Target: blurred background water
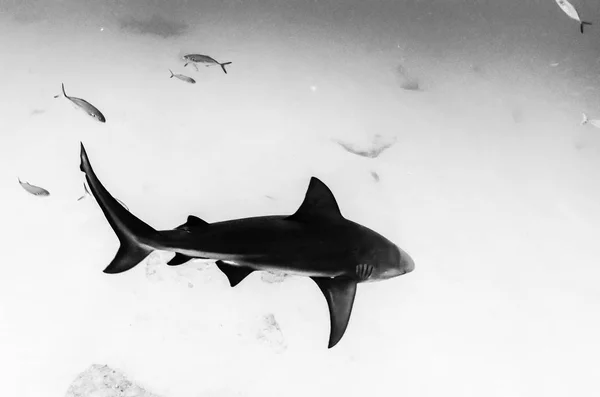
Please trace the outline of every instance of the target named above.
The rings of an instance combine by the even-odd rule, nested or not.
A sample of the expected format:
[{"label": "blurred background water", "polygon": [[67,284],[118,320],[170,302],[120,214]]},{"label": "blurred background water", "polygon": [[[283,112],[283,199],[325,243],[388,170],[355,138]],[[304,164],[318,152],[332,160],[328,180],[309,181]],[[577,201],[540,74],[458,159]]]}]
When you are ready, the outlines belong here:
[{"label": "blurred background water", "polygon": [[[109,365],[160,396],[487,396],[494,397],[598,395],[600,313],[597,248],[600,225],[600,129],[581,123],[583,113],[599,119],[600,3],[588,0],[573,1],[583,20],[593,22],[583,34],[552,0],[277,1],[273,0],[178,1],[1,0],[0,12],[0,170],[2,258],[0,285],[0,388],[5,396],[64,396],[72,381],[92,364]],[[385,282],[360,285],[348,331],[338,347],[326,350],[329,325],[326,303],[313,282],[305,278],[254,274],[233,290],[212,262],[198,261],[172,269],[163,265],[170,255],[157,252],[134,270],[117,276],[102,274],[119,244],[94,199],[83,199],[83,176],[79,170],[79,142],[83,140],[100,179],[132,212],[159,230],[174,227],[193,214],[211,222],[240,217],[293,213],[302,201],[310,176],[318,176],[333,190],[344,216],[380,232],[411,254],[417,265],[414,273]],[[68,95],[86,99],[103,111],[108,122],[98,123],[57,95],[63,82]],[[225,75],[219,67],[183,67],[182,54],[203,53],[231,63]],[[32,197],[18,185],[17,177],[50,190],[50,197]],[[169,69],[196,79],[195,86],[169,77]]]}]

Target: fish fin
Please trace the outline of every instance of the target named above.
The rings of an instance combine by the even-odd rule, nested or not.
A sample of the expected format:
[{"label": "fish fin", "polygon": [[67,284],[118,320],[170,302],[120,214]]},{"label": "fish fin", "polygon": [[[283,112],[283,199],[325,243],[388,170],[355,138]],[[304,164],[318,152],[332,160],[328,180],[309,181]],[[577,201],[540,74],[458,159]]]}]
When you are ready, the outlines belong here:
[{"label": "fish fin", "polygon": [[250,274],[255,270],[250,268],[239,266],[235,266],[225,263],[224,261],[218,260],[216,263],[217,267],[226,275],[229,281],[231,287],[235,287],[237,285]]},{"label": "fish fin", "polygon": [[303,202],[297,211],[286,219],[304,222],[312,222],[325,220],[338,221],[344,219],[340,211],[334,196],[330,189],[321,181],[317,177],[312,177]]},{"label": "fish fin", "polygon": [[344,334],[348,325],[355,297],[357,282],[350,279],[339,277],[338,278],[316,277],[311,277],[316,283],[324,295],[328,304],[330,315],[330,324],[331,324],[328,348],[332,348],[340,341]]},{"label": "fish fin", "polygon": [[132,268],[142,261],[153,252],[154,248],[144,243],[156,235],[157,231],[129,212],[123,207],[118,202],[104,187],[95,174],[91,165],[83,144],[81,144],[80,165],[81,171],[85,173],[87,183],[92,194],[98,203],[108,222],[117,236],[120,242],[120,247],[116,255],[109,265],[104,269],[104,273],[114,274],[123,272]]},{"label": "fish fin", "polygon": [[230,64],[233,62],[226,62],[224,63],[219,63],[219,64],[224,72],[226,74],[227,74],[227,70],[226,70],[225,66]]},{"label": "fish fin", "polygon": [[581,21],[580,24],[580,31],[583,35],[584,31],[584,25],[592,25],[592,23],[590,22],[585,21]]},{"label": "fish fin", "polygon": [[183,224],[177,227],[176,226],[176,230],[181,230],[190,231],[191,229],[195,229],[202,228],[209,225],[209,223],[195,216],[191,215],[189,215],[187,219],[186,223]]},{"label": "fish fin", "polygon": [[65,91],[64,84],[65,83],[61,83],[62,92],[65,98],[69,98],[68,97]]},{"label": "fish fin", "polygon": [[169,69],[168,69],[171,74],[170,78],[173,78],[174,77],[174,73]]},{"label": "fish fin", "polygon": [[582,118],[581,125],[583,125],[587,124],[589,120],[586,114],[584,113],[582,113]]},{"label": "fish fin", "polygon": [[168,260],[167,265],[172,266],[176,266],[181,265],[193,259],[195,259],[194,258],[178,253],[176,253],[174,257],[169,261]]},{"label": "fish fin", "polygon": [[86,197],[85,193],[84,195],[83,195],[76,200],[79,201],[80,201]]}]

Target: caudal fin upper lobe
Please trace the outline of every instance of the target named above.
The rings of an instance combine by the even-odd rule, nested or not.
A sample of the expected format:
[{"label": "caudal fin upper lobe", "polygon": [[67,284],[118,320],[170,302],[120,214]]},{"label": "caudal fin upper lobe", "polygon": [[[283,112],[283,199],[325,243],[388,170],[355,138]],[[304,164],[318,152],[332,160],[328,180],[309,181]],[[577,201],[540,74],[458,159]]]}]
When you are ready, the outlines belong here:
[{"label": "caudal fin upper lobe", "polygon": [[150,253],[154,251],[150,243],[152,237],[156,236],[158,232],[128,211],[109,193],[98,179],[93,170],[83,144],[81,144],[81,156],[80,170],[86,174],[86,178],[90,191],[97,201],[107,220],[120,241],[120,247],[116,255],[109,265],[103,271],[111,274],[120,273],[129,270],[145,259]]}]

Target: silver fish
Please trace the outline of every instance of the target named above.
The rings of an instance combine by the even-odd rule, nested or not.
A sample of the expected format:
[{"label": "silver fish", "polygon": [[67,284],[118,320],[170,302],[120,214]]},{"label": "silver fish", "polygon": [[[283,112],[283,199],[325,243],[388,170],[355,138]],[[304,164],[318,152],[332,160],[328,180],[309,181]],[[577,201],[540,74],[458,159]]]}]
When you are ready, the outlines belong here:
[{"label": "silver fish", "polygon": [[557,5],[562,9],[565,14],[575,21],[579,22],[580,26],[580,31],[583,35],[584,31],[584,25],[592,25],[592,23],[586,21],[582,21],[575,7],[567,0],[556,0]]},{"label": "silver fish", "polygon": [[195,84],[196,82],[193,78],[180,74],[174,74],[169,68],[169,72],[171,73],[170,79],[171,78],[175,77],[180,80],[188,83]]},{"label": "silver fish", "polygon": [[[64,88],[64,84],[61,84],[62,89],[62,93],[66,99],[70,100],[71,102],[84,111],[93,118],[103,123],[107,120],[106,119],[99,109],[94,106],[85,100],[80,98],[72,97],[67,96]],[[61,95],[56,95],[53,97],[57,98]]]},{"label": "silver fish", "polygon": [[227,62],[221,63],[217,61],[213,58],[209,56],[200,54],[189,54],[182,57],[186,62],[184,65],[184,67],[191,63],[198,69],[196,65],[198,63],[203,64],[206,66],[212,66],[216,65],[220,65],[225,74],[227,74],[227,70],[226,70],[225,66],[230,64],[233,62]]},{"label": "silver fish", "polygon": [[21,178],[18,178],[19,183],[24,190],[33,195],[38,196],[45,197],[50,195],[49,191],[41,187],[29,184],[28,182],[24,182],[19,179]]},{"label": "silver fish", "polygon": [[582,113],[582,118],[581,125],[583,125],[588,124],[588,123],[597,128],[600,128],[600,120],[596,119],[589,119],[587,115],[584,113]]}]

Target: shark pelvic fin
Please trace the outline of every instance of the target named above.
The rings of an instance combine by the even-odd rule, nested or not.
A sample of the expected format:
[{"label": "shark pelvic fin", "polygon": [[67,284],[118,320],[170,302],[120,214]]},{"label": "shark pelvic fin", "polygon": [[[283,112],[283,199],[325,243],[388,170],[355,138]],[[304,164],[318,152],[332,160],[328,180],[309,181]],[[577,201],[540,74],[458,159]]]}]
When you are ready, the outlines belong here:
[{"label": "shark pelvic fin", "polygon": [[250,274],[255,270],[250,268],[240,266],[236,266],[228,264],[220,260],[216,261],[216,262],[217,267],[226,275],[229,281],[231,287],[235,287],[237,285]]},{"label": "shark pelvic fin", "polygon": [[303,202],[297,211],[287,219],[303,222],[316,222],[324,220],[335,221],[344,219],[340,211],[334,196],[330,189],[321,181],[317,177],[312,177]]},{"label": "shark pelvic fin", "polygon": [[348,325],[355,297],[357,282],[350,279],[344,278],[311,277],[316,283],[321,290],[325,297],[329,307],[331,328],[328,348],[335,346],[342,338]]}]

